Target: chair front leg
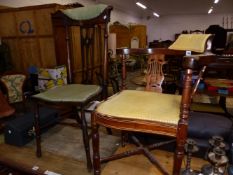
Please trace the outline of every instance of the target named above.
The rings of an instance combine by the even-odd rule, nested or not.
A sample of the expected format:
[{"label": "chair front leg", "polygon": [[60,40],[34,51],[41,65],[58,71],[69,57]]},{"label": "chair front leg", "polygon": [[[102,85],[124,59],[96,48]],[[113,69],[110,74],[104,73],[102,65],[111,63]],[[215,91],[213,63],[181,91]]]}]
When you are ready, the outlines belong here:
[{"label": "chair front leg", "polygon": [[35,130],[36,146],[36,153],[37,157],[41,157],[42,156],[41,145],[41,138],[40,127],[40,123],[39,119],[40,121],[39,110],[39,105],[36,101],[35,105],[34,114],[34,124]]},{"label": "chair front leg", "polygon": [[180,175],[181,165],[182,167],[182,162],[184,155],[185,151],[184,146],[185,148],[185,144],[187,137],[187,125],[183,124],[181,124],[181,125],[178,129],[178,131],[176,139],[176,148],[174,156],[173,171],[173,175]]},{"label": "chair front leg", "polygon": [[86,154],[87,168],[89,172],[92,170],[92,165],[90,153],[90,148],[89,139],[88,132],[87,123],[85,115],[84,107],[82,105],[81,107],[81,119],[82,125],[81,129],[82,127],[83,141],[84,145]]},{"label": "chair front leg", "polygon": [[176,149],[174,157],[173,174],[174,175],[179,175],[181,170],[182,162],[184,155],[184,147],[187,137],[188,120],[189,114],[190,105],[191,101],[191,97],[192,85],[191,86],[192,78],[192,70],[190,69],[186,69],[183,88],[181,104],[180,113],[180,119],[178,123],[176,141]]},{"label": "chair front leg", "polygon": [[94,117],[95,119],[95,113],[92,113],[92,136],[93,152],[93,161],[94,175],[100,175],[101,171],[100,161],[99,144],[99,139],[98,124],[96,123]]}]

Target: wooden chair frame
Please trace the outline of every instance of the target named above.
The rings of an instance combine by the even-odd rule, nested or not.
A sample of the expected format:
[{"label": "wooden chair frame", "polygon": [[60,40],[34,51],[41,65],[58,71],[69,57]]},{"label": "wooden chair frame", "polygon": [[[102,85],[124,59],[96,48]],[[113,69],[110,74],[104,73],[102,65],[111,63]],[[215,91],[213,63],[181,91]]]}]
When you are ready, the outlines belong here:
[{"label": "wooden chair frame", "polygon": [[[94,42],[90,40],[89,36],[93,37],[94,33],[90,30],[99,29],[103,31],[100,37],[101,37],[100,42],[103,38],[103,48],[101,48],[102,54],[100,56],[102,61],[101,66],[107,64],[107,43],[108,23],[110,20],[110,15],[113,8],[112,6],[107,6],[99,15],[94,17],[90,19],[74,19],[68,16],[61,11],[56,11],[52,16],[52,22],[54,31],[55,39],[55,47],[58,64],[64,64],[67,66],[68,76],[68,82],[70,85],[73,81],[73,77],[74,71],[72,68],[73,59],[74,55],[72,55],[72,42],[73,42],[72,38],[71,27],[77,26],[81,29],[80,35],[80,39],[77,43],[81,40],[82,45],[81,46],[82,59],[87,59],[88,56],[92,57],[94,53],[89,53],[95,49]],[[39,109],[38,111],[40,105],[58,105],[71,106],[75,110],[77,115],[76,119],[81,125],[83,133],[83,140],[86,153],[87,165],[88,172],[92,170],[92,164],[90,155],[89,138],[89,134],[87,128],[87,123],[85,117],[85,107],[87,107],[90,102],[99,97],[100,92],[94,95],[92,91],[92,95],[87,98],[86,100],[78,99],[71,101],[65,101],[58,99],[51,101],[43,98],[39,98],[34,96],[36,102],[35,113],[34,117],[35,123],[36,143],[37,147],[36,151],[37,157],[42,157],[41,146],[41,141],[39,115]],[[103,96],[107,96],[107,83],[108,82],[104,81],[103,90]],[[104,76],[104,80],[107,80],[107,71],[106,67],[100,69]],[[86,72],[88,74],[89,69],[86,64],[83,64],[82,67]],[[81,115],[79,118],[77,111],[78,112],[76,107],[79,107]],[[91,71],[91,79],[93,78],[93,74],[94,68]],[[83,63],[88,63],[87,60],[83,60]],[[83,81],[87,79],[86,77],[83,77]],[[84,41],[88,42],[84,45]],[[82,40],[84,36],[85,40]],[[85,87],[88,88],[88,85]],[[78,91],[75,93],[79,93]]]},{"label": "wooden chair frame", "polygon": [[[176,149],[174,155],[173,175],[178,175],[180,172],[182,161],[184,154],[184,146],[187,136],[188,119],[189,115],[189,110],[191,102],[192,86],[192,76],[193,70],[196,65],[196,61],[199,60],[199,56],[192,56],[188,57],[184,57],[183,60],[183,67],[185,70],[184,87],[183,89],[180,107],[180,117],[179,121],[177,125],[173,124],[147,121],[143,120],[118,118],[115,116],[110,116],[101,114],[95,111],[92,114],[92,128],[93,150],[93,156],[94,174],[99,175],[101,172],[100,167],[100,163],[121,158],[140,153],[144,153],[150,161],[160,169],[163,174],[169,174],[162,166],[160,166],[157,160],[149,154],[149,150],[157,146],[153,144],[149,149],[141,148],[142,145],[139,144],[139,150],[129,151],[125,153],[114,155],[108,158],[100,158],[99,149],[99,135],[98,130],[99,126],[103,126],[111,128],[118,129],[124,131],[130,131],[139,132],[150,133],[169,136],[176,138]],[[184,53],[185,52],[165,49],[128,49],[118,49],[118,53],[121,55],[122,59],[123,70],[122,77],[122,89],[126,89],[125,78],[126,78],[124,61],[127,54],[132,54],[132,53],[156,55],[156,54],[179,55],[183,57]],[[210,60],[204,60],[208,62]],[[203,64],[207,64],[206,62]],[[138,141],[134,139],[136,142]]]}]

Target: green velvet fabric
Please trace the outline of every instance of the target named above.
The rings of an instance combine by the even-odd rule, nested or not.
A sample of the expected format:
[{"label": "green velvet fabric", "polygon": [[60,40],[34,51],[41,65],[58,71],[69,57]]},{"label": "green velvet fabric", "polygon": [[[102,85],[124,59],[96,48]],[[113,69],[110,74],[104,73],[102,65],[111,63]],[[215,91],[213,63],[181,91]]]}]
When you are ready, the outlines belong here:
[{"label": "green velvet fabric", "polygon": [[74,20],[87,20],[92,19],[99,16],[107,7],[108,6],[103,4],[99,4],[97,5],[90,5],[90,6],[74,8],[70,9],[62,10],[63,13],[70,18]]},{"label": "green velvet fabric", "polygon": [[80,102],[80,103],[84,102],[89,99],[95,96],[101,92],[101,87],[96,85],[92,85],[74,84],[67,84],[69,85],[59,86],[54,88],[38,94],[34,95],[33,98],[35,98],[50,102],[78,102],[76,103]]}]

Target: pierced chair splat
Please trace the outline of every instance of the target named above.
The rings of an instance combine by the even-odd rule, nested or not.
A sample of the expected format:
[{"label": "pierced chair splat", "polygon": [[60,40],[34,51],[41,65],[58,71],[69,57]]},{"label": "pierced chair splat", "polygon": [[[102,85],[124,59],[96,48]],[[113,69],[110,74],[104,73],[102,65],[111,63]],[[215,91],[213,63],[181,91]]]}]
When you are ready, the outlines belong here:
[{"label": "pierced chair splat", "polygon": [[155,55],[151,55],[149,56],[147,69],[146,76],[146,86],[145,90],[148,91],[153,91],[162,93],[162,84],[164,80],[163,66],[166,62],[164,57],[166,56],[161,54],[157,54]]},{"label": "pierced chair splat", "polygon": [[[153,164],[160,170],[162,174],[167,174],[179,175],[184,154],[184,147],[187,137],[188,120],[189,116],[189,110],[191,102],[192,86],[192,78],[193,70],[196,65],[196,63],[199,59],[199,56],[188,56],[184,57],[184,49],[179,49],[178,51],[170,49],[140,49],[136,50],[132,49],[123,49],[118,51],[122,56],[123,64],[122,91],[115,95],[100,103],[92,114],[92,128],[93,150],[93,156],[94,174],[99,175],[101,172],[101,168],[100,164],[105,162],[122,158],[137,154],[143,153],[150,161]],[[174,55],[178,55],[182,56],[183,67],[185,71],[185,77],[183,81],[183,87],[182,95],[166,94],[147,91],[126,90],[124,79],[126,77],[124,65],[124,57],[128,54],[137,52],[139,54],[147,53],[152,58],[161,54]],[[168,170],[160,164],[156,157],[150,154],[149,150],[156,148],[160,144],[153,144],[147,147],[142,147],[137,140],[133,137],[138,147],[136,150],[128,151],[124,153],[116,154],[107,158],[100,158],[99,149],[99,135],[98,130],[99,126],[103,126],[129,132],[138,132],[149,133],[173,137],[176,142],[176,149],[174,153],[174,160],[172,172],[168,172]],[[204,47],[203,52],[205,51],[206,43],[210,36],[205,35],[198,39],[196,43],[200,43]],[[189,36],[184,38],[188,42],[192,42]]]}]

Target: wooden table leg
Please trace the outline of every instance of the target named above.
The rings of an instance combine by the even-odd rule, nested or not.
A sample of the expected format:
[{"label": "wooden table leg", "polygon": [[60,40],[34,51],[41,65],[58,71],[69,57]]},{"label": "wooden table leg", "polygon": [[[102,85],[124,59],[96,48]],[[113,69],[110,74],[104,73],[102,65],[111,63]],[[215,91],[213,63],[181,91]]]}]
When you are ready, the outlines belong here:
[{"label": "wooden table leg", "polygon": [[81,127],[82,125],[81,129],[82,127],[83,141],[84,145],[86,154],[87,167],[88,171],[91,171],[92,169],[92,165],[90,153],[90,147],[89,140],[88,129],[86,120],[85,115],[84,107],[82,105],[81,108],[81,117],[82,123]]},{"label": "wooden table leg", "polygon": [[40,118],[39,113],[39,105],[37,102],[35,105],[34,121],[35,122],[34,124],[35,130],[36,146],[36,153],[37,157],[41,157],[42,156],[41,147],[41,138],[40,129],[40,125],[39,116]]}]

